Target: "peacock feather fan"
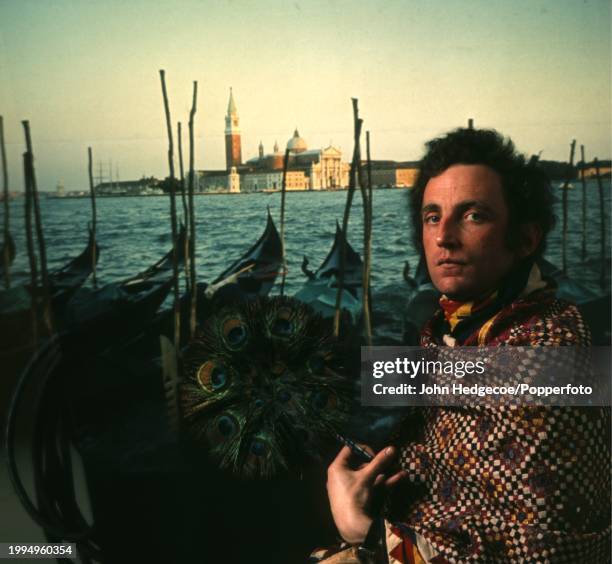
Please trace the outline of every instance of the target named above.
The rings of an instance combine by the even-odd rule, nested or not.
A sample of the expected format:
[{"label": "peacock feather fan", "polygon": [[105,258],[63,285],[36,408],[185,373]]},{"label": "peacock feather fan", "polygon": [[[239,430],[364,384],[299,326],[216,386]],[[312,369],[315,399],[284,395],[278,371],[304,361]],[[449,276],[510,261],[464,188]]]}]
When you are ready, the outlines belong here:
[{"label": "peacock feather fan", "polygon": [[179,393],[183,428],[194,442],[202,446],[219,467],[245,477],[271,477],[283,472],[297,469],[306,459],[318,458],[334,431],[342,428],[354,406],[355,382],[348,374],[347,343],[333,337],[329,323],[308,306],[293,298],[275,297],[225,306],[208,318],[184,353],[183,374]]}]

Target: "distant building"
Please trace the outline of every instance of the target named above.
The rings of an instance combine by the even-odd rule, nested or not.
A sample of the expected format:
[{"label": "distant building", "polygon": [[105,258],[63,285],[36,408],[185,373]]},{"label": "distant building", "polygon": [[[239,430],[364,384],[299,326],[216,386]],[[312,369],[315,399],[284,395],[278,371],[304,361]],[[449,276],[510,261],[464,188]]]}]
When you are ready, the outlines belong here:
[{"label": "distant building", "polygon": [[[260,141],[257,156],[242,164],[240,121],[233,93],[231,89],[225,120],[225,140],[226,170],[204,170],[196,171],[199,192],[250,192],[281,189],[284,154],[275,142],[273,153],[265,154],[263,145]],[[342,160],[341,150],[332,146],[322,149],[309,150],[305,141],[296,130],[287,144],[289,156],[286,184],[287,190],[310,190],[333,189],[347,186],[350,165]]]},{"label": "distant building", "polygon": [[[592,162],[583,164],[578,162],[577,167],[579,172],[584,165],[584,174],[585,178],[595,178],[597,174],[597,170],[594,162]],[[608,160],[599,161],[599,173],[602,178],[609,178],[612,173],[612,161]]]},{"label": "distant building", "polygon": [[153,177],[144,177],[138,180],[114,181],[102,182],[95,186],[96,195],[104,196],[137,195],[150,195],[164,193],[159,185],[160,181]]},{"label": "distant building", "polygon": [[240,193],[240,177],[237,171],[237,167],[231,167],[230,172],[228,176],[228,188],[230,193]]},{"label": "distant building", "polygon": [[[296,129],[292,137],[288,140],[286,148],[289,152],[286,185],[287,190],[315,190],[340,188],[348,185],[350,165],[342,160],[342,154],[340,150],[330,145],[326,148],[309,150],[305,141]],[[280,189],[282,184],[282,174],[284,158],[284,153],[280,152],[276,142],[273,153],[266,155],[261,141],[259,148],[259,155],[247,161],[246,165],[241,170],[241,181],[245,187],[245,191],[253,191],[255,186],[266,186],[262,189]]]},{"label": "distant building", "polygon": [[227,170],[201,170],[195,172],[198,192],[222,192],[229,191],[230,188],[229,183],[229,176]]},{"label": "distant building", "polygon": [[[265,153],[263,142],[258,143],[258,155],[242,163],[241,134],[239,116],[231,87],[225,121],[225,146],[226,170],[196,170],[197,188],[201,192],[251,192],[280,190],[282,186],[284,159],[285,151],[281,151],[276,141],[271,153]],[[321,149],[309,149],[306,142],[296,129],[286,145],[288,152],[288,164],[286,182],[286,190],[329,190],[345,188],[349,185],[350,163],[342,161],[342,153],[340,149],[331,145]],[[413,185],[417,174],[417,163],[388,161],[372,161],[372,178],[374,186],[389,187],[408,187]]]},{"label": "distant building", "polygon": [[[244,172],[241,176],[241,192],[272,191],[281,189],[282,185],[282,171],[275,171],[256,170]],[[304,171],[298,170],[288,170],[286,180],[286,190],[309,190],[309,180],[304,173]]]},{"label": "distant building", "polygon": [[376,161],[371,161],[371,175],[373,187],[412,187],[414,184],[418,175],[419,162],[399,162],[393,161],[380,160]]},{"label": "distant building", "polygon": [[[22,198],[25,194],[25,192],[21,191],[12,191],[8,193],[8,199],[9,201],[15,199]],[[0,202],[4,201],[4,193],[0,191]]]},{"label": "distant building", "polygon": [[242,163],[241,140],[238,115],[237,110],[233,96],[232,90],[230,87],[230,95],[227,112],[225,119],[225,139],[226,161],[226,170],[230,171],[232,167],[239,167]]},{"label": "distant building", "polygon": [[217,193],[222,192],[237,193],[241,193],[240,176],[236,167],[231,167],[230,171],[222,170],[205,170],[195,171],[197,187],[199,192]]}]

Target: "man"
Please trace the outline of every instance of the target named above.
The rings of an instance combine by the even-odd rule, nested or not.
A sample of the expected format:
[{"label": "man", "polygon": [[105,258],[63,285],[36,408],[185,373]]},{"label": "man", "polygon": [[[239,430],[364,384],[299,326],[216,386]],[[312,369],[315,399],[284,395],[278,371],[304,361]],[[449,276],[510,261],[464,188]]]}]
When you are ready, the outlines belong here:
[{"label": "man", "polygon": [[[428,408],[420,440],[381,450],[369,464],[358,464],[348,448],[343,448],[328,470],[328,492],[331,509],[338,531],[351,548],[327,558],[326,562],[609,562],[610,526],[609,412],[602,409],[517,407]],[[553,224],[552,201],[548,180],[515,151],[512,143],[493,131],[460,129],[429,142],[411,198],[416,244],[424,254],[432,282],[442,294],[440,309],[422,332],[422,346],[517,345],[590,345],[590,336],[575,306],[555,299],[554,290],[542,277],[534,261],[544,250],[546,236]],[[402,481],[410,493],[399,515],[379,520],[375,500],[381,489],[398,505],[394,487]]]}]

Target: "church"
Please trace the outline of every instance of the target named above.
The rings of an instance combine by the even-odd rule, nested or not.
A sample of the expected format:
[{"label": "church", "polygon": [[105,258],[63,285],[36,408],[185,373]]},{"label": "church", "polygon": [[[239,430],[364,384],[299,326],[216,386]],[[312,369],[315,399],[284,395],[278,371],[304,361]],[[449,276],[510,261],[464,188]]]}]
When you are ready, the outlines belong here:
[{"label": "church", "polygon": [[[242,193],[281,190],[282,184],[284,153],[276,142],[271,153],[266,153],[260,141],[258,155],[242,163],[241,135],[238,112],[231,87],[225,123],[225,140],[226,170],[196,171],[197,184],[200,192],[219,192]],[[350,164],[342,161],[342,153],[338,148],[330,146],[320,149],[309,149],[306,142],[296,129],[285,147],[289,151],[286,190],[327,190],[340,189],[348,187]]]}]

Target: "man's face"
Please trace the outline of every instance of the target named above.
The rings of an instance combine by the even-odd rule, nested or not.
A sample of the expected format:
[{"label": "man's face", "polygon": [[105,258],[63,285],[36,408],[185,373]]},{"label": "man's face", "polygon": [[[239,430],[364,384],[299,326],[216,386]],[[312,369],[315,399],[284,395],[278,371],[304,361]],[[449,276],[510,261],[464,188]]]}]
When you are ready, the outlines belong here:
[{"label": "man's face", "polygon": [[500,176],[492,169],[484,165],[468,165],[458,164],[450,167],[427,183],[424,193],[422,209],[422,227],[424,251],[429,272],[433,283],[438,290],[452,299],[465,300],[474,299],[495,288],[512,267],[515,261],[515,253],[506,247],[506,237],[508,222],[508,208],[504,198]]}]

